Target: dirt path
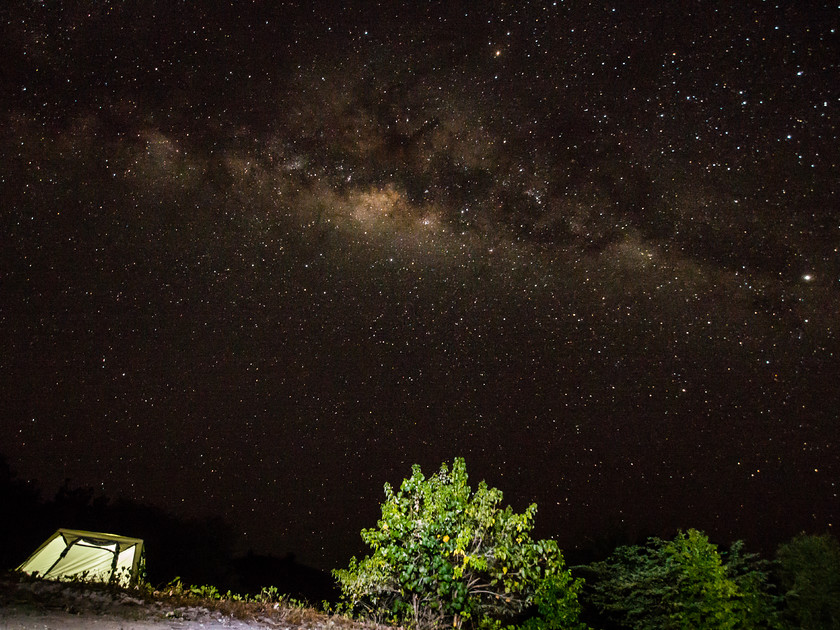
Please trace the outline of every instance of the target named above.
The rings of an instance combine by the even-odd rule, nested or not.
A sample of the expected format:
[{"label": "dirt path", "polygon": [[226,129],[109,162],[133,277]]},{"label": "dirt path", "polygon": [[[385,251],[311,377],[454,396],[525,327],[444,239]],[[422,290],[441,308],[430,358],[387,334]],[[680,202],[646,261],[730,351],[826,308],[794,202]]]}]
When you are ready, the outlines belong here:
[{"label": "dirt path", "polygon": [[4,630],[158,630],[166,629],[191,630],[201,630],[232,629],[236,630],[278,628],[283,626],[256,622],[246,622],[224,617],[216,619],[206,616],[193,619],[169,619],[163,618],[138,620],[128,619],[114,615],[89,613],[75,614],[67,612],[47,612],[12,610],[0,610],[0,627]]},{"label": "dirt path", "polygon": [[363,630],[364,626],[339,617],[331,617],[314,611],[297,609],[284,609],[278,605],[255,607],[246,614],[237,616],[200,605],[182,605],[166,598],[157,599],[135,596],[129,592],[115,591],[102,588],[43,581],[19,580],[13,576],[0,576],[0,629],[5,630],[220,630],[348,630],[352,628]]}]

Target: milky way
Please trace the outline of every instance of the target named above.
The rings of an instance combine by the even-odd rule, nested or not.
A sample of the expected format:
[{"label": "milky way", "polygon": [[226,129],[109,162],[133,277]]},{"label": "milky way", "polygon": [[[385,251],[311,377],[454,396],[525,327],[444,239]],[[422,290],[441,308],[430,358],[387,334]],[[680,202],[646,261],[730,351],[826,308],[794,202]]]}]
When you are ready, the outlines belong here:
[{"label": "milky way", "polygon": [[416,462],[427,468],[463,455],[473,478],[501,488],[516,508],[537,501],[541,531],[571,548],[620,531],[626,537],[697,526],[723,542],[745,537],[753,546],[773,545],[798,531],[837,527],[840,274],[838,204],[838,7],[650,2],[636,9],[554,1],[479,8],[452,2],[417,7],[278,3],[202,10],[171,2],[84,2],[72,10],[47,2],[11,2],[2,14],[5,93],[0,148],[3,233],[0,317],[4,454],[19,473],[54,489],[65,477],[103,493],[156,504],[184,515],[220,514],[242,534],[240,547],[298,555],[322,568],[340,566],[359,548],[358,530],[374,523],[385,480],[396,484]]}]

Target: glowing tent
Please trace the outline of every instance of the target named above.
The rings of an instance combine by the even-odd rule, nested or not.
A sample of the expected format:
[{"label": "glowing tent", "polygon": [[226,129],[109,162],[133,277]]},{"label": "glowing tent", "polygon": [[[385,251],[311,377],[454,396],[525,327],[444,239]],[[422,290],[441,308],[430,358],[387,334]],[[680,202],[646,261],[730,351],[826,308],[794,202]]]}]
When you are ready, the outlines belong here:
[{"label": "glowing tent", "polygon": [[18,567],[18,571],[52,580],[72,580],[76,579],[98,582],[112,582],[125,586],[135,583],[139,577],[143,559],[143,540],[110,534],[66,529],[60,529],[49,538],[22,564]]}]

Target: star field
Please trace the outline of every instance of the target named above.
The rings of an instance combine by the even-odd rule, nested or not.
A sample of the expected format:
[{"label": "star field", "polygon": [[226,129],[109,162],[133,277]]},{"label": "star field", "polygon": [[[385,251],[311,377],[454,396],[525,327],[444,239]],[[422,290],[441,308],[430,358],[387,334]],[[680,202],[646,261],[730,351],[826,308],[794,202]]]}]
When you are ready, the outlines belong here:
[{"label": "star field", "polygon": [[838,6],[825,3],[643,3],[636,8],[578,2],[459,3],[238,3],[216,9],[171,2],[61,4],[15,1],[0,10],[4,59],[0,163],[4,246],[0,255],[1,450],[18,472],[54,489],[67,477],[74,483],[191,515],[218,514],[236,526],[242,548],[297,553],[305,562],[334,569],[360,550],[359,529],[375,522],[384,482],[398,483],[416,462],[428,469],[462,455],[473,478],[501,488],[515,508],[538,502],[540,533],[571,549],[620,531],[628,537],[696,526],[722,542],[744,537],[753,547],[772,546],[798,532],[836,529],[840,392],[840,213],[838,209]]}]

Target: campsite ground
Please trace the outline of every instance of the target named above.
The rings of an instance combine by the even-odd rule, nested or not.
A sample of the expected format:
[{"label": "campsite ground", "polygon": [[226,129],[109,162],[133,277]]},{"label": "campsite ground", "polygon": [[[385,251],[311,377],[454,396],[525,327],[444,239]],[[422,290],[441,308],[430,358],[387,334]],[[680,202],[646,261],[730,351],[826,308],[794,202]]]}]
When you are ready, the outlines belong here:
[{"label": "campsite ground", "polygon": [[352,630],[374,629],[337,616],[329,616],[310,609],[279,604],[252,604],[230,603],[172,596],[166,593],[146,594],[91,586],[22,579],[13,574],[2,574],[0,578],[0,626],[5,630],[80,630],[92,628],[98,630],[149,630],[176,629],[180,630],[253,629]]}]

